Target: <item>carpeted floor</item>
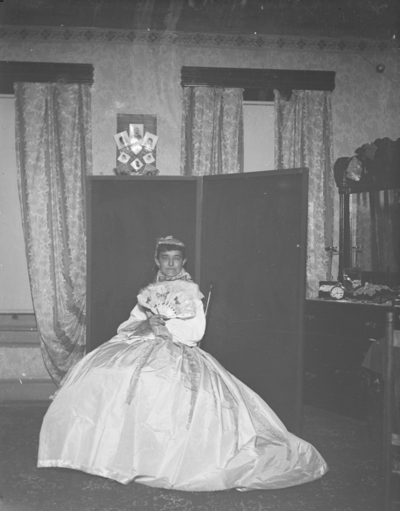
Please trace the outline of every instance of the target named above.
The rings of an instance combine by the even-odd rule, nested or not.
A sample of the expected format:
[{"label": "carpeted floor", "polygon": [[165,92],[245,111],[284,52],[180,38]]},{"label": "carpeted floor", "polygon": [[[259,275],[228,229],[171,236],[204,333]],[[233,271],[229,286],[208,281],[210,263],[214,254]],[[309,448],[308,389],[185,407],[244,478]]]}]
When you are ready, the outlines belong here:
[{"label": "carpeted floor", "polygon": [[222,511],[381,511],[383,507],[381,501],[382,483],[380,475],[380,450],[370,439],[364,423],[310,407],[305,408],[304,437],[318,448],[330,466],[330,472],[321,480],[301,486],[275,491],[238,492],[234,490],[222,492],[193,493],[156,489],[133,483],[125,486],[113,481],[67,469],[36,469],[36,458],[40,425],[47,407],[43,402],[35,405],[4,403],[0,405],[0,467],[2,479],[2,496],[0,503],[0,511]]}]

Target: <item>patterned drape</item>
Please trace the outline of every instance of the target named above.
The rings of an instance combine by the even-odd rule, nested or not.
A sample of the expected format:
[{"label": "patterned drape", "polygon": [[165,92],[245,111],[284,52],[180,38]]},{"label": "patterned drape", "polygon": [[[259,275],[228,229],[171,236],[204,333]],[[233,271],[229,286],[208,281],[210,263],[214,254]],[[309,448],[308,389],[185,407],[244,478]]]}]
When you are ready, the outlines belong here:
[{"label": "patterned drape", "polygon": [[182,141],[181,156],[181,174],[198,176],[202,175],[235,173],[243,172],[243,89],[227,89],[204,87],[184,87],[183,93]]},{"label": "patterned drape", "polygon": [[293,91],[289,100],[285,99],[279,92],[275,90],[275,165],[277,169],[288,168],[309,167],[308,241],[307,246],[307,297],[315,297],[318,293],[318,285],[320,280],[326,280],[329,270],[329,262],[325,247],[332,247],[333,223],[333,209],[332,205],[334,186],[332,169],[333,157],[331,92],[322,91]]},{"label": "patterned drape", "polygon": [[86,245],[84,207],[84,181],[86,173],[91,173],[91,149],[90,90],[88,85],[68,84],[16,83],[15,87],[16,109],[16,139],[18,182],[23,226],[33,305],[36,317],[44,362],[54,381],[58,384],[69,368],[83,356],[85,349],[86,275]]}]

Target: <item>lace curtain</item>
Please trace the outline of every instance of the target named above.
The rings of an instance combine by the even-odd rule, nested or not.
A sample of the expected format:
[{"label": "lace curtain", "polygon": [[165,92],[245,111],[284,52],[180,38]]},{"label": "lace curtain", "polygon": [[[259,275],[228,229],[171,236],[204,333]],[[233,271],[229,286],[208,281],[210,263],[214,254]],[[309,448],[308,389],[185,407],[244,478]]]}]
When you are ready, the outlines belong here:
[{"label": "lace curtain", "polygon": [[85,350],[86,271],[86,245],[84,207],[84,181],[86,173],[91,173],[90,89],[88,85],[73,84],[17,83],[15,87],[16,109],[16,139],[18,182],[24,235],[33,304],[36,317],[44,362],[53,380],[58,384],[69,368],[81,358]]},{"label": "lace curtain", "polygon": [[309,167],[309,189],[307,263],[307,297],[317,297],[319,281],[325,280],[330,272],[329,262],[325,247],[332,246],[333,226],[333,198],[334,186],[333,175],[331,170],[333,161],[332,122],[331,93],[323,91],[293,91],[289,100],[285,99],[279,92],[275,90],[275,165],[277,169],[288,168]]},{"label": "lace curtain", "polygon": [[199,87],[183,87],[183,96],[182,138],[181,162],[181,174],[197,176],[215,174],[223,174],[243,172],[243,89]]}]

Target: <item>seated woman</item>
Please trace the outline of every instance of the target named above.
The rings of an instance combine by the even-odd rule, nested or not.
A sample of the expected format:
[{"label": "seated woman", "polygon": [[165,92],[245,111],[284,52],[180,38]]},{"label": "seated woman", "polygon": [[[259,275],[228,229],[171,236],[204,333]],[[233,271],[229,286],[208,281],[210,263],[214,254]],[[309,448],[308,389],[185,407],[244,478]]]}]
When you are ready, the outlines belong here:
[{"label": "seated woman", "polygon": [[129,319],[120,325],[116,336],[87,355],[70,370],[45,416],[41,430],[38,463],[38,467],[61,467],[75,469],[110,478],[125,484],[134,481],[155,487],[192,491],[274,489],[305,483],[321,477],[328,469],[325,461],[313,446],[290,433],[276,415],[260,397],[223,368],[213,357],[196,346],[204,334],[205,322],[201,292],[185,270],[185,246],[178,240],[168,237],[158,240],[155,261],[159,269],[155,282],[142,291]]}]

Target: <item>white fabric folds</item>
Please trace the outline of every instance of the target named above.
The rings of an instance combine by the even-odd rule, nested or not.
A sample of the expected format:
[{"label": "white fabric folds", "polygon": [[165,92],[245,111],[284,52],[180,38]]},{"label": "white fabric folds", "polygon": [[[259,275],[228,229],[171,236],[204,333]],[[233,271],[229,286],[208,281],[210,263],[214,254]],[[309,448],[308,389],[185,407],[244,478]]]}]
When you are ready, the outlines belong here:
[{"label": "white fabric folds", "polygon": [[68,374],[44,418],[40,438],[38,466],[71,468],[106,477],[127,484],[133,481],[156,487],[190,491],[274,489],[301,484],[321,477],[328,470],[325,461],[313,446],[288,432],[282,422],[261,398],[227,371],[212,356],[195,346],[204,333],[205,321],[201,300],[196,299],[196,317],[188,320],[172,319],[166,322],[165,334],[156,335],[140,327],[147,314],[137,305],[128,320],[121,325],[116,336],[86,356]]}]

